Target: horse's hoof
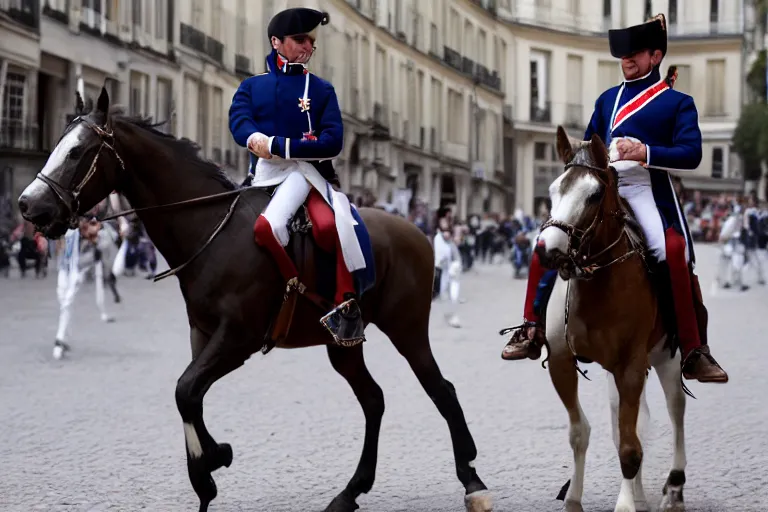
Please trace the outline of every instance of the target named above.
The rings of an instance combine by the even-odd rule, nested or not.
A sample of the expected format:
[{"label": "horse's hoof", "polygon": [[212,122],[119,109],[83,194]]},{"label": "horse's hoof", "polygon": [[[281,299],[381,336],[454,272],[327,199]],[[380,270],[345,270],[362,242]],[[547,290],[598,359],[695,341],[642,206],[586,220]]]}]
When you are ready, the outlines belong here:
[{"label": "horse's hoof", "polygon": [[233,458],[233,451],[231,445],[227,443],[218,444],[217,449],[216,455],[218,468],[223,467],[227,467],[227,468],[231,465]]},{"label": "horse's hoof", "polygon": [[355,499],[349,496],[344,492],[342,492],[334,498],[325,510],[325,512],[352,512],[358,509],[359,505],[356,503]]},{"label": "horse's hoof", "polygon": [[584,512],[583,506],[582,506],[581,502],[570,500],[566,500],[563,508],[564,512]]},{"label": "horse's hoof", "polygon": [[659,507],[659,512],[685,512],[685,505],[682,499],[680,494],[675,491],[670,489],[663,497],[661,503]]},{"label": "horse's hoof", "polygon": [[487,490],[479,490],[466,495],[464,499],[467,512],[492,512],[493,508],[491,493]]}]

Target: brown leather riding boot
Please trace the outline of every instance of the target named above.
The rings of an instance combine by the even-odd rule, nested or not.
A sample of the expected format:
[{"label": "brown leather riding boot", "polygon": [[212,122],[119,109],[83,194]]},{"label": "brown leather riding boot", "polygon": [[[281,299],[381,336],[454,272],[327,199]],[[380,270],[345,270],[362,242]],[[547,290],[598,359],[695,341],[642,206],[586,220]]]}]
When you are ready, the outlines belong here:
[{"label": "brown leather riding boot", "polygon": [[703,301],[698,278],[695,274],[691,273],[691,280],[694,309],[698,328],[701,346],[691,351],[682,363],[683,374],[685,379],[698,381],[704,383],[712,382],[717,383],[728,383],[728,375],[711,355],[707,340],[708,313]]},{"label": "brown leather riding boot", "polygon": [[527,358],[535,360],[541,356],[541,348],[546,342],[544,326],[540,323],[532,322],[527,322],[514,330],[513,334],[509,341],[504,348],[501,355],[502,359],[509,360],[518,360]]}]

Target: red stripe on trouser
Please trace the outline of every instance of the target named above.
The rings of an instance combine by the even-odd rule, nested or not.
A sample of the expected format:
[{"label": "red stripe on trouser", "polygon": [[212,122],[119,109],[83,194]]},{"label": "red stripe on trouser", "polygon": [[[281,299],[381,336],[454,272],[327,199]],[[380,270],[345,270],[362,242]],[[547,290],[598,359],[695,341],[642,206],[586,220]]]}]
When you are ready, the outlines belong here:
[{"label": "red stripe on trouser", "polygon": [[665,233],[666,241],[666,257],[669,270],[680,345],[683,359],[693,350],[701,346],[700,338],[693,300],[691,283],[689,271],[685,256],[685,249],[686,245],[685,238],[673,228],[668,228]]},{"label": "red stripe on trouser", "polygon": [[342,303],[344,300],[344,295],[348,293],[354,294],[355,291],[353,278],[351,273],[348,269],[344,260],[340,241],[337,234],[336,239],[336,279],[337,283],[335,297],[335,301],[337,305]]},{"label": "red stripe on trouser", "polygon": [[546,271],[541,264],[539,258],[538,254],[534,251],[530,264],[524,310],[524,318],[528,321],[535,322],[540,319],[534,310],[534,301],[537,293],[537,289],[540,281]]},{"label": "red stripe on trouser", "polygon": [[269,222],[263,215],[260,215],[254,227],[254,234],[256,242],[271,252],[278,265],[280,272],[286,281],[298,276],[298,272],[294,264],[283,247],[276,238]]}]

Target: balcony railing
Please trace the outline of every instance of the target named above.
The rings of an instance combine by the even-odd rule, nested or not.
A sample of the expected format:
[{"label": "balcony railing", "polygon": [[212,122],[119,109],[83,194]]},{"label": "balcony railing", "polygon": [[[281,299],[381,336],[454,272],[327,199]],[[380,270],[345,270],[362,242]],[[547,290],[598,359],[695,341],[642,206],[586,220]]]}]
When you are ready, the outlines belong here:
[{"label": "balcony railing", "polygon": [[530,110],[530,121],[538,123],[551,123],[551,105],[549,101],[545,102],[543,107],[538,104],[532,100]]},{"label": "balcony railing", "polygon": [[253,74],[251,66],[251,59],[241,54],[235,54],[235,72],[245,75],[249,75]]},{"label": "balcony railing", "polygon": [[38,127],[35,125],[30,125],[24,126],[21,120],[15,120],[11,119],[0,122],[0,150],[39,151],[41,148],[38,136]]},{"label": "balcony railing", "polygon": [[457,70],[462,71],[462,58],[460,54],[456,51],[444,45],[444,54],[443,59],[445,63]]},{"label": "balcony railing", "polygon": [[474,75],[475,66],[475,62],[473,60],[463,56],[462,61],[462,68],[461,68],[463,73],[471,75]]},{"label": "balcony railing", "polygon": [[52,6],[48,0],[46,0],[43,6],[42,13],[47,16],[51,18],[67,25],[69,24],[69,17],[70,1],[66,0],[64,7],[64,11],[59,11],[56,7]]},{"label": "balcony railing", "polygon": [[197,51],[205,53],[206,47],[205,41],[206,37],[203,32],[191,26],[181,22],[180,27],[180,43]]},{"label": "balcony railing", "polygon": [[32,29],[38,32],[40,25],[40,15],[41,9],[40,4],[40,0],[0,0],[0,11],[5,13],[12,19],[20,24]]},{"label": "balcony railing", "polygon": [[184,23],[180,23],[180,43],[190,48],[207,55],[218,63],[223,64],[224,45],[219,41],[211,37],[206,35],[198,29]]},{"label": "balcony railing", "polygon": [[570,103],[566,105],[566,109],[565,126],[572,128],[584,128],[583,119],[583,106],[579,104],[570,104]]}]

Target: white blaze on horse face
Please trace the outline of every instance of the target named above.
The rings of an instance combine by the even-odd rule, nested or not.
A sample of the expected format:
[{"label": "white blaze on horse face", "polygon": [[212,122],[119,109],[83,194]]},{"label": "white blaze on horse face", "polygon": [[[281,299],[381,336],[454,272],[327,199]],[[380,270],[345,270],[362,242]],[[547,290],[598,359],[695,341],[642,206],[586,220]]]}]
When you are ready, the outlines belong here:
[{"label": "white blaze on horse face", "polygon": [[[60,183],[64,186],[67,186],[67,180],[62,178],[62,169],[71,150],[81,144],[87,134],[87,128],[82,124],[78,124],[62,138],[54,149],[40,173]],[[22,195],[29,200],[33,201],[41,198],[43,194],[50,191],[49,187],[37,177],[24,191]]]},{"label": "white blaze on horse face", "polygon": [[[569,170],[558,177],[550,186],[550,197],[552,201],[551,218],[570,225],[578,224],[586,209],[589,197],[600,191],[600,182],[592,174],[584,174],[570,184],[565,193],[561,193],[561,185],[566,175],[575,170]],[[544,242],[545,250],[549,252],[556,249],[563,253],[567,253],[568,241],[568,235],[561,229],[551,225],[540,233],[539,240]]]}]

